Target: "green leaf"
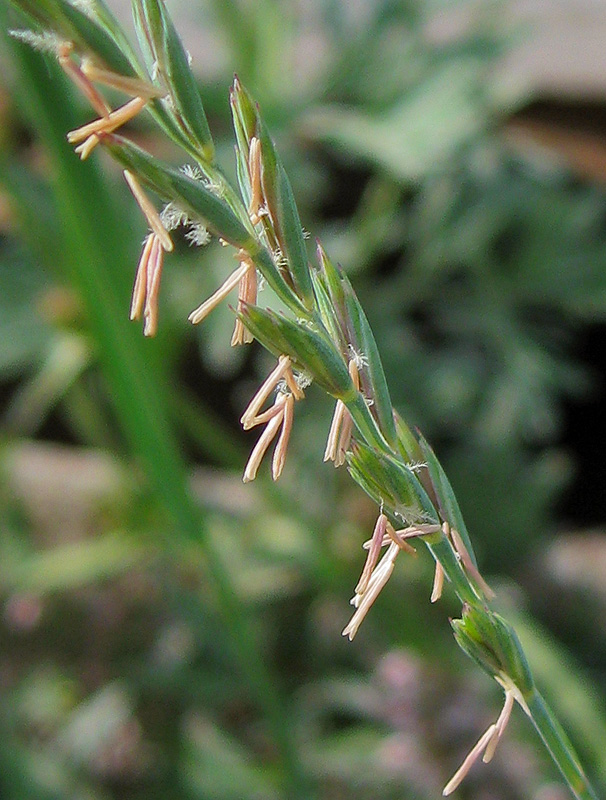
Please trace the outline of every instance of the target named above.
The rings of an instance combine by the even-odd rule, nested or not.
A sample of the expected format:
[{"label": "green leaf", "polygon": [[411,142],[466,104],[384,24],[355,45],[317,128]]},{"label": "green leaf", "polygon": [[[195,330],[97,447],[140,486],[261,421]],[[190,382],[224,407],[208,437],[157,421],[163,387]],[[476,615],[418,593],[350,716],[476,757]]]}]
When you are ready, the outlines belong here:
[{"label": "green leaf", "polygon": [[472,57],[449,60],[427,79],[402,96],[398,103],[382,115],[372,115],[363,110],[343,108],[335,105],[312,111],[305,121],[306,130],[316,138],[333,144],[343,151],[374,163],[406,182],[420,180],[439,164],[444,164],[476,134],[484,128],[490,118],[488,103],[481,94],[486,91],[486,78],[482,71],[482,64]]},{"label": "green leaf", "polygon": [[232,114],[233,123],[236,134],[237,143],[243,154],[248,158],[249,145],[251,138],[256,134],[258,122],[258,112],[255,104],[250,96],[240,82],[237,76],[235,76],[230,92],[230,103]]},{"label": "green leaf", "polygon": [[412,463],[418,463],[423,461],[423,452],[418,442],[413,433],[395,409],[394,411],[394,421],[396,426],[398,450],[407,462]]},{"label": "green leaf", "polygon": [[230,106],[236,141],[236,146],[235,150],[238,181],[241,193],[248,209],[252,194],[249,172],[250,139],[255,135],[257,127],[257,111],[251,98],[235,76],[230,92]]},{"label": "green leaf", "polygon": [[300,295],[305,303],[310,309],[313,305],[313,293],[311,284],[310,267],[301,222],[290,182],[283,165],[279,163],[278,170],[278,212],[279,226],[278,230],[281,234],[280,243],[288,262],[288,266]]},{"label": "green leaf", "polygon": [[179,37],[163,3],[160,7],[165,34],[166,65],[168,86],[177,111],[185,126],[200,149],[203,160],[212,163],[215,155],[215,149],[198,87],[189,64],[189,60]]},{"label": "green leaf", "polygon": [[[77,124],[60,72],[50,66],[54,81],[52,93],[48,87],[49,64],[33,51],[13,42],[11,47],[21,76],[19,96],[27,102],[30,120],[43,137],[56,180],[53,184],[61,213],[61,232],[65,239],[64,251],[74,280],[85,304],[92,334],[97,342],[112,402],[133,457],[142,464],[172,524],[170,534],[162,540],[167,552],[176,552],[188,545],[194,545],[203,555],[207,578],[206,588],[222,620],[221,625],[252,699],[262,707],[275,740],[280,780],[285,797],[308,798],[310,793],[298,762],[298,752],[291,738],[292,732],[274,675],[269,674],[257,645],[246,611],[226,569],[222,554],[213,541],[190,492],[185,465],[169,421],[165,376],[155,343],[143,341],[128,321],[125,309],[129,287],[123,268],[129,254],[125,252],[125,222],[109,200],[107,189],[94,162],[80,163],[65,146],[64,131]],[[109,236],[110,228],[121,235]],[[5,14],[0,4],[0,20]]]},{"label": "green leaf", "polygon": [[114,41],[117,46],[128,59],[141,77],[144,77],[144,71],[134,50],[128,38],[104,0],[94,0],[95,16],[98,23]]},{"label": "green leaf", "polygon": [[278,296],[290,309],[304,320],[309,319],[309,311],[301,302],[290,286],[286,282],[280,271],[276,266],[272,258],[266,249],[256,242],[249,252],[254,261],[272,289],[275,291]]}]

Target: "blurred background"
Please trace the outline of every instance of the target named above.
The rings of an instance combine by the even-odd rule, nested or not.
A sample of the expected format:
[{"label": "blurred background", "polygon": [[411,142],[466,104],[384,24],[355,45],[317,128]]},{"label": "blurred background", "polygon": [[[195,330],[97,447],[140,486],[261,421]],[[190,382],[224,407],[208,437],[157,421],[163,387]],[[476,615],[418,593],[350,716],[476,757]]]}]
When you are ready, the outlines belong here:
[{"label": "blurred background", "polygon": [[[299,405],[285,474],[275,487],[264,464],[256,484],[242,486],[241,471],[257,436],[241,433],[237,420],[272,361],[258,346],[230,349],[231,311],[220,307],[197,329],[186,318],[233,266],[216,242],[201,251],[180,239],[164,270],[159,336],[148,342],[127,318],[134,270],[146,227],[116,168],[102,154],[81,165],[65,141],[65,131],[93,117],[49,60],[2,36],[0,59],[0,796],[5,800],[269,800],[296,796],[283,788],[282,775],[301,773],[299,796],[327,800],[433,799],[500,708],[500,691],[455,648],[447,618],[461,612],[449,594],[435,607],[428,604],[433,566],[425,555],[401,561],[353,644],[341,637],[376,511],[345,473],[321,462],[333,407],[316,389]],[[433,442],[455,487],[484,573],[498,593],[497,604],[518,628],[540,685],[565,726],[597,786],[606,789],[606,539],[604,441],[606,333],[606,6],[599,0],[448,0],[254,0],[168,0],[196,69],[223,168],[235,172],[227,93],[234,71],[259,101],[291,177],[304,225],[350,274],[377,336],[396,407]],[[478,800],[558,800],[569,797],[519,709],[491,764],[476,768],[456,796]],[[141,115],[129,133],[164,159],[180,163],[176,153]],[[267,673],[252,679],[234,654],[247,641],[255,641]],[[127,0],[107,0],[130,30]],[[0,3],[2,29],[24,26]],[[284,742],[290,738],[295,754],[289,767]],[[226,573],[217,579],[217,553]]]}]

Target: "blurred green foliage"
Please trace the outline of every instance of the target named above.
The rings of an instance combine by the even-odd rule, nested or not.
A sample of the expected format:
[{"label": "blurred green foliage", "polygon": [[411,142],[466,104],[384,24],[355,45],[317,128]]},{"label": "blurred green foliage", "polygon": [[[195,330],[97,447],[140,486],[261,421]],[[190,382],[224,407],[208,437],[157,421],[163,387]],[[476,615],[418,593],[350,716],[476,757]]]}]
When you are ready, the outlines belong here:
[{"label": "blurred green foliage", "polygon": [[[495,712],[498,701],[480,676],[469,677],[450,636],[444,610],[428,606],[431,565],[423,557],[399,568],[353,645],[340,638],[374,511],[341,473],[319,466],[331,410],[312,393],[298,414],[290,459],[281,485],[240,488],[239,473],[249,441],[233,425],[268,361],[258,348],[228,348],[231,312],[218,308],[199,330],[187,325],[187,315],[230,268],[217,245],[193,253],[183,241],[166,267],[159,336],[149,343],[126,321],[131,281],[144,224],[110,164],[79,164],[62,135],[91,116],[51,66],[16,43],[3,40],[1,105],[0,378],[3,405],[0,585],[4,605],[0,639],[0,793],[11,800],[47,798],[206,800],[284,797],[278,727],[286,721],[310,794],[330,798],[433,798]],[[201,88],[223,166],[232,169],[227,90],[234,68],[260,101],[292,180],[304,223],[349,273],[362,299],[384,358],[394,403],[441,451],[482,564],[493,574],[521,580],[538,569],[540,547],[555,530],[555,502],[571,474],[571,463],[558,447],[563,401],[588,391],[592,378],[575,359],[574,344],[584,329],[606,317],[606,195],[572,177],[562,165],[505,134],[506,118],[526,101],[523,90],[501,85],[497,65],[521,34],[505,26],[500,2],[378,1],[359,7],[335,0],[310,3],[201,1],[183,10],[218,47],[216,59],[197,53],[185,27],[185,43],[200,61]],[[491,766],[475,773],[461,797],[533,798],[554,779],[549,765],[526,751],[527,725],[521,717]],[[566,656],[592,667],[597,693],[572,676],[579,702],[560,709],[594,774],[606,785],[603,700],[604,628],[593,622],[594,649]],[[247,613],[242,623],[259,646],[274,684],[263,702],[259,681],[235,665],[237,627],[225,623],[225,600],[209,572],[213,552],[220,552],[227,583]],[[558,708],[561,655],[528,624],[530,660]],[[470,23],[445,39],[431,25],[455,5]],[[195,504],[188,497],[178,449],[208,466],[194,474]],[[570,603],[589,602],[603,621],[604,600],[572,594]],[[523,610],[523,590],[502,588],[502,594]],[[566,612],[546,602],[556,634]],[[271,702],[283,703],[271,726]],[[150,137],[142,120],[135,132]]]}]

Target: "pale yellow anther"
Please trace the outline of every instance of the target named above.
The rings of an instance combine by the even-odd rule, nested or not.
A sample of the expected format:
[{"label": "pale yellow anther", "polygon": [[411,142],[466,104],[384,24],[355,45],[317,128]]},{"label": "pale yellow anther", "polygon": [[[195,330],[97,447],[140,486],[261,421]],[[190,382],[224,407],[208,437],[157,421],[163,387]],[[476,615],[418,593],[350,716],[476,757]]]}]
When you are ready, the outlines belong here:
[{"label": "pale yellow anther", "polygon": [[[281,413],[281,405],[276,399],[276,403],[266,410],[256,415],[252,423],[245,427],[243,426],[245,430],[267,423],[278,414]],[[287,396],[285,395],[280,395],[281,399]]]},{"label": "pale yellow anther", "polygon": [[344,416],[347,410],[341,400],[337,400],[330,428],[324,455],[324,461],[336,461],[340,432]]},{"label": "pale yellow anther", "polygon": [[273,391],[290,367],[291,363],[288,356],[282,354],[279,358],[276,366],[261,386],[250,402],[241,419],[241,423],[244,429],[247,430],[259,423],[256,420],[261,409]]},{"label": "pale yellow anther", "polygon": [[272,460],[272,477],[274,481],[278,479],[283,471],[287,449],[294,418],[294,405],[296,400],[304,396],[302,390],[298,387],[299,397],[288,389],[289,380],[285,380],[288,386],[279,388],[274,404],[262,413],[261,409],[273,391],[288,374],[292,376],[291,363],[288,356],[281,355],[277,365],[252,399],[241,420],[244,430],[266,423],[266,427],[251,454],[242,479],[247,482],[255,478],[260,464],[269,446],[280,429],[280,435],[276,444]]},{"label": "pale yellow anther", "polygon": [[[249,264],[250,268],[245,272],[239,283],[238,304],[237,308],[238,312],[242,312],[246,305],[254,305],[257,301],[257,295],[258,285],[256,268],[248,256],[245,260]],[[232,346],[251,343],[254,338],[239,317],[237,318],[235,324],[231,342]]]},{"label": "pale yellow anther", "polygon": [[400,551],[399,545],[392,542],[389,546],[386,553],[373,571],[364,593],[355,595],[351,603],[357,609],[349,622],[341,634],[352,640],[368,612],[393,572],[395,559]]},{"label": "pale yellow anther", "polygon": [[294,418],[294,397],[291,395],[286,395],[283,405],[283,416],[281,432],[275,449],[272,461],[272,478],[276,482],[282,473],[284,467],[287,449]]},{"label": "pale yellow anther", "polygon": [[[345,462],[346,458],[346,454],[350,444],[353,431],[353,421],[349,412],[341,400],[337,400],[324,454],[324,461],[333,461],[336,467],[342,466]],[[352,358],[349,363],[348,367],[350,375],[355,388],[359,391],[360,385],[359,372],[356,364]]]},{"label": "pale yellow anther", "polygon": [[71,57],[74,48],[72,42],[64,42],[59,51],[58,58],[59,64],[70,79],[88,100],[93,108],[101,117],[108,118],[111,111],[111,108],[103,96],[97,90]]},{"label": "pale yellow anther", "polygon": [[145,304],[143,312],[144,320],[144,335],[147,337],[155,336],[158,325],[158,306],[160,283],[164,257],[164,249],[158,236],[152,233],[152,247],[150,252],[146,278],[147,287],[146,292]]},{"label": "pale yellow anther", "polygon": [[[363,544],[363,548],[369,551],[351,603],[357,609],[342,634],[353,639],[361,623],[392,573],[397,555],[403,550],[415,556],[417,551],[405,540],[440,531],[440,526],[436,524],[423,524],[415,525],[396,531],[385,514],[381,513],[377,519],[371,539]],[[387,550],[379,562],[381,549],[387,545]]]},{"label": "pale yellow anther", "polygon": [[495,754],[496,747],[502,736],[509,721],[515,700],[514,692],[506,692],[504,705],[500,715],[495,725],[495,730],[487,746],[482,759],[484,763],[490,762]]},{"label": "pale yellow anther", "polygon": [[158,325],[158,306],[160,283],[164,259],[164,249],[159,238],[154,232],[146,237],[137,269],[130,310],[130,320],[138,320],[143,312],[144,322],[144,336],[149,337],[156,335]]},{"label": "pale yellow anther", "polygon": [[361,576],[355,588],[355,594],[361,595],[366,591],[370,578],[378,560],[382,546],[388,520],[384,514],[380,514],[376,522],[372,537],[369,541],[368,554]]},{"label": "pale yellow anther", "polygon": [[99,67],[89,59],[85,57],[81,64],[81,73],[92,82],[99,83],[134,97],[139,97],[149,99],[156,98],[161,96],[165,93],[147,81],[134,77],[127,77]]},{"label": "pale yellow anther", "polygon": [[136,320],[140,318],[143,309],[147,287],[147,272],[149,260],[153,244],[153,235],[148,235],[145,240],[143,249],[137,269],[131,304],[130,315],[130,320]]},{"label": "pale yellow anther", "polygon": [[450,538],[456,553],[459,555],[462,565],[488,599],[492,599],[496,596],[494,592],[484,579],[475,565],[464,543],[462,538],[456,529],[449,526],[445,521],[443,525],[443,530],[446,536]]},{"label": "pale yellow anther", "polygon": [[444,581],[444,571],[440,563],[436,561],[435,568],[434,579],[430,598],[430,602],[433,603],[437,602],[442,596]]},{"label": "pale yellow anther", "polygon": [[82,161],[86,160],[93,150],[99,144],[100,140],[98,134],[91,134],[87,139],[75,148],[75,152],[79,155]]},{"label": "pale yellow anther", "polygon": [[84,140],[93,134],[107,134],[113,132],[136,116],[145,106],[148,101],[146,98],[136,97],[124,105],[112,112],[68,133],[67,138],[70,143],[74,144]]},{"label": "pale yellow anther", "polygon": [[304,392],[300,385],[298,384],[292,371],[292,369],[288,369],[284,375],[284,379],[292,395],[295,400],[301,400],[305,398]]},{"label": "pale yellow anther", "polygon": [[[482,760],[486,763],[490,761],[509,721],[515,700],[520,701],[519,690],[512,683],[505,691],[505,698],[503,708],[496,723],[492,724],[480,738],[463,762],[461,766],[444,788],[443,795],[447,796],[454,792],[469,772],[475,762],[482,754]],[[526,703],[522,700],[523,708]]]},{"label": "pale yellow anther", "polygon": [[493,724],[488,729],[480,738],[468,755],[461,766],[452,778],[443,789],[443,796],[447,796],[456,790],[480,755],[485,749],[495,730],[496,726]]},{"label": "pale yellow anther", "polygon": [[123,173],[126,181],[133,195],[145,217],[151,230],[158,238],[164,250],[168,252],[173,251],[173,243],[168,232],[165,227],[158,212],[143,190],[138,180],[134,174],[128,170],[124,170]]},{"label": "pale yellow anther", "polygon": [[279,413],[272,418],[267,425],[253,450],[246,466],[243,478],[243,482],[249,482],[255,479],[262,460],[269,446],[275,437],[283,422],[284,414],[283,408],[281,408]]},{"label": "pale yellow anther", "polygon": [[255,224],[260,220],[260,213],[263,203],[263,197],[261,179],[261,145],[258,137],[252,137],[250,141],[248,162],[249,174],[251,189],[251,198],[248,211],[251,221]]},{"label": "pale yellow anther", "polygon": [[400,531],[395,530],[389,521],[386,526],[385,531],[390,540],[399,546],[400,549],[412,555],[416,555],[416,551],[414,547],[408,543],[404,537],[400,535]]},{"label": "pale yellow anther", "polygon": [[203,320],[209,313],[221,303],[238,284],[243,277],[250,268],[249,263],[241,263],[240,265],[212,295],[197,308],[190,313],[188,318],[193,324],[197,324]]},{"label": "pale yellow anther", "polygon": [[335,459],[334,458],[335,467],[340,467],[346,462],[346,454],[351,442],[351,438],[353,431],[353,420],[350,413],[346,410],[343,418]]}]

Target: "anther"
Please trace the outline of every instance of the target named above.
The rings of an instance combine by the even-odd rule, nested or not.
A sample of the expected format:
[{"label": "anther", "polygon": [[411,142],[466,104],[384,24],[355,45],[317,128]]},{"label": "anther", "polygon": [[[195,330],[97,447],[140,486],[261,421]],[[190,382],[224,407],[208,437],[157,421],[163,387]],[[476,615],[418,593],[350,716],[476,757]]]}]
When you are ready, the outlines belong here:
[{"label": "anther", "polygon": [[143,190],[138,180],[134,174],[128,170],[124,170],[123,173],[129,187],[146,219],[151,230],[158,238],[164,250],[168,252],[173,251],[173,244],[169,234],[162,221],[160,215]]}]

